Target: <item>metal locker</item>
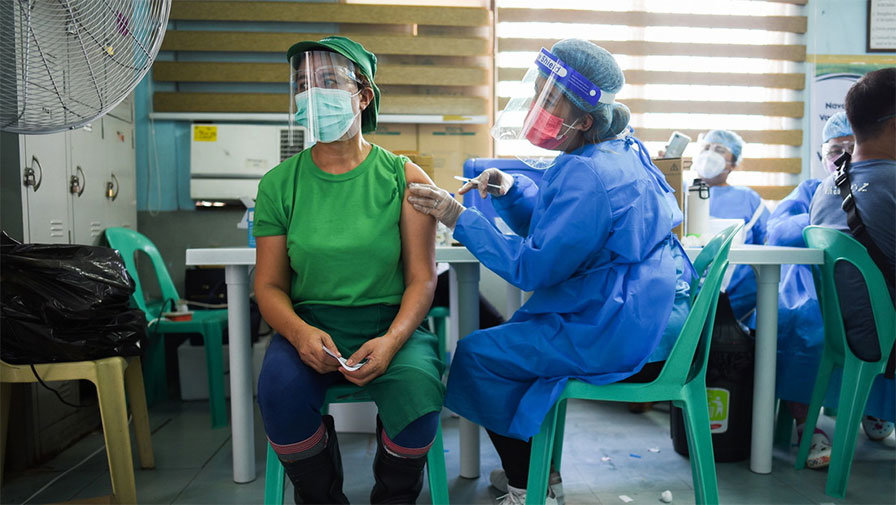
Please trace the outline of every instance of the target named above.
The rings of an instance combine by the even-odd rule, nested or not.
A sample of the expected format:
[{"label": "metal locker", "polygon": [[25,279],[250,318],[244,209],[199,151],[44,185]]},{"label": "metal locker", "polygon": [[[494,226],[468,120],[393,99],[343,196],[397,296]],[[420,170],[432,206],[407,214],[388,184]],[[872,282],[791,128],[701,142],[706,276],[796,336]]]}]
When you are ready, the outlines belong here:
[{"label": "metal locker", "polygon": [[137,225],[136,202],[136,161],[134,141],[134,129],[132,124],[107,115],[103,120],[105,135],[104,145],[107,156],[111,157],[108,164],[109,171],[106,182],[106,197],[109,204],[107,218],[108,226],[118,226],[136,229]]},{"label": "metal locker", "polygon": [[69,243],[71,238],[71,209],[69,196],[68,139],[66,132],[44,135],[20,135],[20,159],[22,184],[22,195],[24,227],[24,240],[33,243]]},{"label": "metal locker", "polygon": [[108,204],[105,195],[105,185],[108,175],[107,160],[110,156],[106,151],[103,138],[103,129],[101,120],[96,120],[91,124],[70,132],[70,151],[69,196],[72,202],[72,243],[92,245],[98,244],[105,228]]}]

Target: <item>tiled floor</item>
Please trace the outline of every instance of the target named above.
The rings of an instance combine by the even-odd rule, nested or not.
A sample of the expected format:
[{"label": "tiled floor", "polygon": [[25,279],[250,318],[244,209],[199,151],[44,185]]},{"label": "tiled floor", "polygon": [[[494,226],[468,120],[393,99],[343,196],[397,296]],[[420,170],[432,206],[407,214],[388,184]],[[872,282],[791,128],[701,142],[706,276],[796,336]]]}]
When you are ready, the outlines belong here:
[{"label": "tiled floor", "polygon": [[[694,503],[689,461],[674,452],[669,434],[667,405],[661,405],[645,415],[630,414],[622,404],[587,402],[569,402],[562,472],[567,504],[594,503],[625,504],[620,495],[631,497],[633,503],[658,504],[661,491],[671,490],[674,504]],[[205,402],[171,402],[150,409],[156,469],[136,471],[139,502],[146,504],[239,504],[260,503],[263,497],[265,448],[260,418],[256,416],[256,462],[259,477],[251,483],[239,485],[232,482],[232,461],[229,429],[210,430],[207,406]],[[836,500],[824,494],[826,473],[811,470],[795,471],[792,466],[795,450],[775,452],[774,469],[771,475],[758,475],[749,471],[747,461],[717,465],[721,503],[730,504],[761,504],[896,503],[896,443],[893,436],[881,443],[872,442],[860,433],[846,500]],[[87,498],[111,493],[105,457],[101,434],[93,433],[48,463],[21,473],[7,475],[0,490],[0,502],[7,504],[20,503],[32,496],[28,503],[50,503]],[[455,504],[491,504],[498,493],[488,485],[488,472],[497,465],[498,458],[483,431],[481,447],[482,476],[474,481],[458,477],[457,420],[446,416],[443,423],[451,502]],[[346,474],[345,492],[352,503],[365,503],[373,482],[370,468],[375,447],[372,435],[344,434],[339,437]],[[822,418],[822,427],[833,434],[833,419]],[[81,466],[63,476],[64,472],[93,453]],[[426,486],[418,502],[430,502]],[[56,481],[32,497],[39,490],[58,477]]]}]

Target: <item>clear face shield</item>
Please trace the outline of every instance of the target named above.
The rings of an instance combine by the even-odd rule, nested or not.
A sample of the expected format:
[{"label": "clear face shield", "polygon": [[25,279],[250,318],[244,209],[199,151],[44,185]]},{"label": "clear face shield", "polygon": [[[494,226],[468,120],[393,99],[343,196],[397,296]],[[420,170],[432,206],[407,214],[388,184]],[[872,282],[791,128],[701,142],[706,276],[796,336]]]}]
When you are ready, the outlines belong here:
[{"label": "clear face shield", "polygon": [[491,129],[491,135],[495,140],[510,141],[518,158],[531,167],[542,169],[551,167],[569,138],[577,134],[575,127],[589,114],[569,100],[566,93],[571,94],[590,107],[595,107],[598,103],[613,104],[614,94],[602,92],[600,88],[547,50],[542,48],[533,65],[528,71]]},{"label": "clear face shield", "polygon": [[290,61],[290,143],[295,138],[293,130],[296,126],[304,128],[304,147],[307,148],[318,142],[326,143],[349,139],[360,133],[361,123],[361,92],[365,86],[361,78],[356,72],[354,63],[340,54],[326,51],[307,51],[293,56]]},{"label": "clear face shield", "polygon": [[852,154],[854,149],[855,143],[853,137],[845,138],[840,137],[833,138],[823,144],[821,149],[822,163],[830,174],[836,171],[835,161],[846,152]]}]

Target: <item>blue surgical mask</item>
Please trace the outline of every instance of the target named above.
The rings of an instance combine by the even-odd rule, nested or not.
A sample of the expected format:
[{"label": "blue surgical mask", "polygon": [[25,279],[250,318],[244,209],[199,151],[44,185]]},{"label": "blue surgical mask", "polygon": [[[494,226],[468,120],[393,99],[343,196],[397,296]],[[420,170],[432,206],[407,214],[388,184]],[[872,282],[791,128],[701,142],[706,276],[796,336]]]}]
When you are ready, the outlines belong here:
[{"label": "blue surgical mask", "polygon": [[315,87],[295,95],[296,110],[295,115],[295,122],[308,130],[308,135],[316,141],[327,143],[339,140],[351,129],[360,113],[354,111],[352,100],[354,95],[345,90],[320,88]]}]

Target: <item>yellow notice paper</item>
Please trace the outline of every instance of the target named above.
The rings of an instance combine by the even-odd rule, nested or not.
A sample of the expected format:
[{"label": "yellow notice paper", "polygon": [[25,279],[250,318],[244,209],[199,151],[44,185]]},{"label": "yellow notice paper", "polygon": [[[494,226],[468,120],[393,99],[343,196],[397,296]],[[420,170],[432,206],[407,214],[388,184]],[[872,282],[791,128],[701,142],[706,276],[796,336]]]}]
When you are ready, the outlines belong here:
[{"label": "yellow notice paper", "polygon": [[194,125],[193,130],[193,136],[194,141],[215,142],[217,139],[217,126]]}]

